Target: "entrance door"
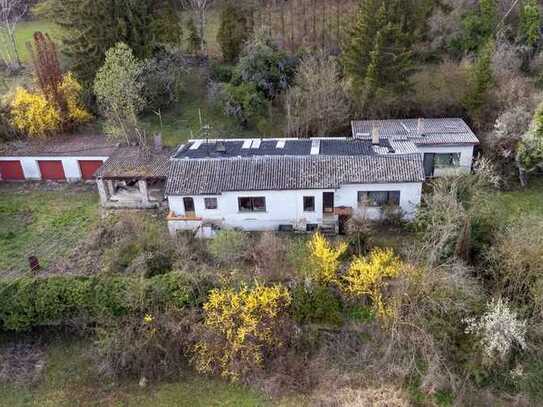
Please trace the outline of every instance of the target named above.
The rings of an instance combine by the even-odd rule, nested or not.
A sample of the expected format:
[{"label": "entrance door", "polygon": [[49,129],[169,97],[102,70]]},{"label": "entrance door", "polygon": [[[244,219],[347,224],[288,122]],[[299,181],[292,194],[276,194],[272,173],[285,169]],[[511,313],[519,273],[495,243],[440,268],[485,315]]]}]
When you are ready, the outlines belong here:
[{"label": "entrance door", "polygon": [[38,161],[38,165],[41,173],[41,178],[44,180],[52,180],[54,181],[65,180],[65,175],[62,163],[62,161],[47,161]]},{"label": "entrance door", "polygon": [[80,167],[82,179],[86,180],[90,180],[94,178],[94,175],[96,172],[102,165],[103,164],[101,160],[79,160],[78,162]]},{"label": "entrance door", "polygon": [[184,207],[185,211],[185,215],[186,215],[190,216],[195,214],[195,210],[193,198],[191,197],[186,197],[184,198],[183,199]]},{"label": "entrance door", "polygon": [[25,180],[24,175],[22,167],[20,161],[15,160],[13,161],[0,161],[0,181]]},{"label": "entrance door", "polygon": [[434,174],[434,153],[425,153],[424,156],[424,165],[425,173],[426,177],[432,177]]},{"label": "entrance door", "polygon": [[334,213],[334,192],[323,192],[323,213],[329,214]]}]

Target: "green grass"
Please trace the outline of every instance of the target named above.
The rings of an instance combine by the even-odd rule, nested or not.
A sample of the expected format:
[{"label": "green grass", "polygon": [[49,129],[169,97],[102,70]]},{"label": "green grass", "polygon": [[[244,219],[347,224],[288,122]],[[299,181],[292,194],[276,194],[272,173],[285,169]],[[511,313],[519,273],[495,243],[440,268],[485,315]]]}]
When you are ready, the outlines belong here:
[{"label": "green grass", "polygon": [[98,196],[92,187],[75,187],[67,185],[46,188],[42,185],[28,184],[0,185],[0,272],[11,271],[21,271],[27,269],[27,256],[34,255],[38,257],[42,266],[46,267],[70,252],[79,241],[84,238],[89,229],[98,219]]},{"label": "green grass", "polygon": [[135,406],[142,407],[161,406],[192,407],[223,406],[241,407],[266,406],[270,404],[263,396],[244,387],[223,382],[218,380],[199,377],[192,373],[186,373],[184,377],[172,382],[151,383],[148,387],[140,388],[137,379],[118,382],[103,377],[97,373],[96,364],[89,355],[90,340],[76,340],[58,339],[50,345],[47,352],[45,368],[40,381],[34,387],[17,385],[0,385],[0,406]]},{"label": "green grass", "polygon": [[508,221],[512,221],[528,214],[543,217],[543,177],[532,177],[528,186],[526,189],[519,189],[508,192],[501,192],[497,193],[492,196],[493,200],[492,204],[496,209],[496,215],[499,219],[503,219]]},{"label": "green grass", "polygon": [[30,62],[30,54],[26,46],[26,43],[32,40],[32,37],[35,32],[40,31],[44,33],[48,33],[53,39],[59,38],[60,34],[59,28],[54,23],[43,20],[37,20],[35,21],[31,21],[21,22],[17,24],[15,33],[16,37],[16,45],[22,62],[26,63]]}]

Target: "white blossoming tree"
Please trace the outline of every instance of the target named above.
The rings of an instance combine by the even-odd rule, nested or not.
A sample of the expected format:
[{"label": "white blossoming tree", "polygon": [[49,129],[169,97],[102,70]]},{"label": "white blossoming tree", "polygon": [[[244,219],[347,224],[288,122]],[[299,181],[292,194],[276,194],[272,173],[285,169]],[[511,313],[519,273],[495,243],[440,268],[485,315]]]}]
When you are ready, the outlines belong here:
[{"label": "white blossoming tree", "polygon": [[464,332],[475,335],[479,338],[484,358],[484,362],[489,365],[496,365],[505,362],[514,348],[526,349],[526,343],[525,339],[526,331],[526,321],[518,319],[517,313],[509,308],[509,305],[501,299],[493,300],[487,305],[487,311],[479,318],[469,318],[464,321],[468,324]]}]

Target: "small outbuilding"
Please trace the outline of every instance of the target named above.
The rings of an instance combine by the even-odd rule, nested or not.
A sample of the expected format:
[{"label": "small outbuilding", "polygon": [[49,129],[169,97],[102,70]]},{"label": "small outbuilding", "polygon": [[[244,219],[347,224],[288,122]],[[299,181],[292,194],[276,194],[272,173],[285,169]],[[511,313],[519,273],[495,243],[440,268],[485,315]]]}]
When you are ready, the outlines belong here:
[{"label": "small outbuilding", "polygon": [[125,208],[144,209],[159,208],[167,204],[164,194],[164,190],[169,169],[171,151],[163,149],[157,149],[134,147],[118,147],[96,173],[96,180],[102,206],[106,208]]}]

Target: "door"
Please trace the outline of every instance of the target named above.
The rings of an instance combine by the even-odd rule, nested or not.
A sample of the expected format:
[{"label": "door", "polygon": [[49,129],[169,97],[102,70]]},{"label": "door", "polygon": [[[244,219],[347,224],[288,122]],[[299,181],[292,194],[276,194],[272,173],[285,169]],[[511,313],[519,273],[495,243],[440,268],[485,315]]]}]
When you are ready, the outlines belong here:
[{"label": "door", "polygon": [[193,198],[191,197],[187,197],[183,198],[184,207],[185,211],[185,215],[190,216],[195,214],[195,210]]},{"label": "door", "polygon": [[424,156],[424,168],[426,177],[432,177],[434,174],[434,153],[425,153]]},{"label": "door", "polygon": [[323,192],[323,213],[334,213],[334,192]]},{"label": "door", "polygon": [[51,180],[56,181],[65,180],[65,175],[64,170],[62,165],[62,161],[47,161],[38,161],[38,165],[41,173],[42,180]]},{"label": "door", "polygon": [[12,161],[0,161],[0,180],[4,181],[21,180],[25,179],[22,167],[20,161],[16,160]]},{"label": "door", "polygon": [[102,165],[102,161],[98,160],[80,160],[78,161],[81,172],[82,179],[87,180],[93,179],[96,172]]}]

